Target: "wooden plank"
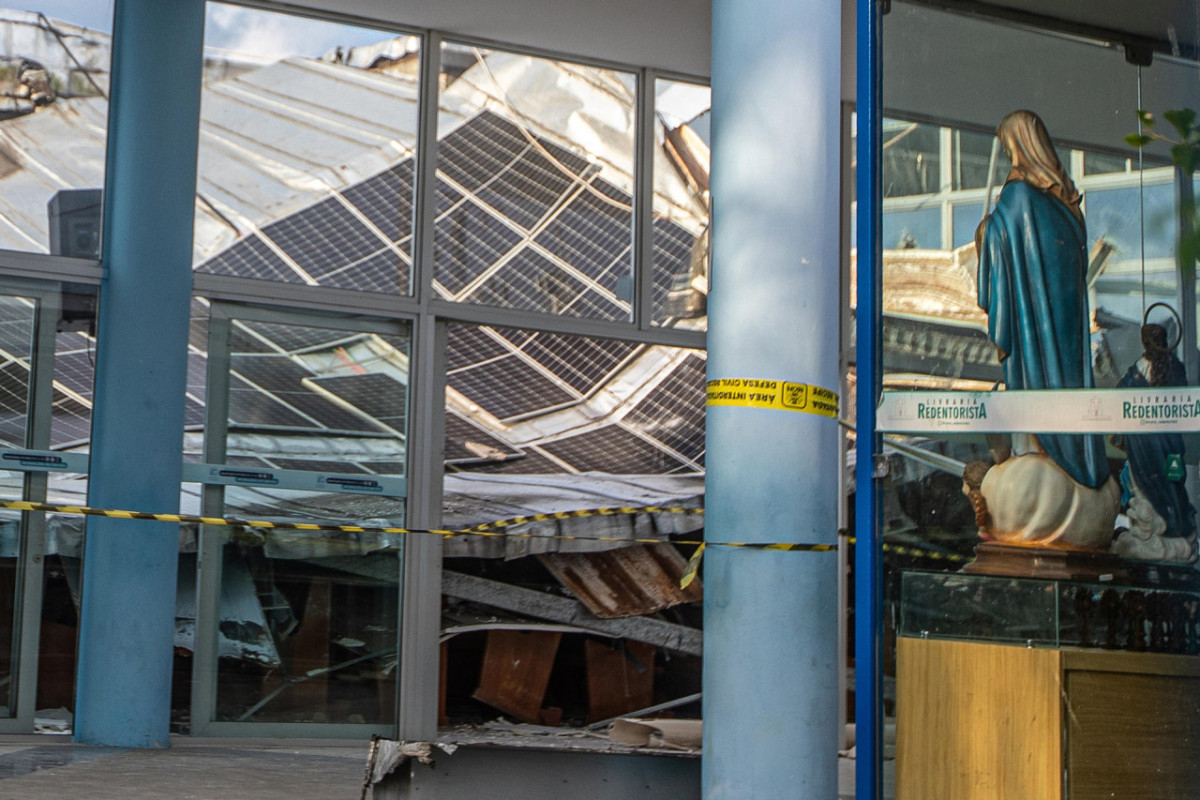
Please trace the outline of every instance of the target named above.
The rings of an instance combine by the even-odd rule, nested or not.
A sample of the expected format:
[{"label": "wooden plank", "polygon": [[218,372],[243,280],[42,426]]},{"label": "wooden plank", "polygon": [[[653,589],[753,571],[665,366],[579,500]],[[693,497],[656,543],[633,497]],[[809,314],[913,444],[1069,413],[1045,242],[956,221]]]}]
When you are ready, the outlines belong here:
[{"label": "wooden plank", "polygon": [[586,670],[589,706],[588,723],[608,719],[649,707],[654,703],[653,681],[656,650],[654,646],[637,642],[625,642],[623,647],[589,640],[585,644]]},{"label": "wooden plank", "polygon": [[696,580],[686,589],[680,588],[680,581],[688,562],[672,544],[651,545],[640,545],[596,552],[541,554],[537,557],[557,579],[597,617],[607,619],[651,614],[679,604],[702,601],[701,581]]},{"label": "wooden plank", "polygon": [[908,800],[1061,800],[1062,777],[1060,656],[1059,651],[977,643],[928,640],[903,637],[898,641],[896,799]]},{"label": "wooden plank", "polygon": [[[1068,738],[1067,777],[1070,800],[1093,800],[1116,797],[1125,800],[1189,800],[1196,797],[1200,783],[1200,763],[1196,750],[1200,737],[1200,678],[1155,674],[1139,675],[1126,672],[1070,671],[1066,673]],[[1149,655],[1106,653],[1110,655]]]},{"label": "wooden plank", "polygon": [[524,722],[536,723],[562,634],[558,633],[494,630],[488,632],[478,688],[473,693],[474,698]]},{"label": "wooden plank", "polygon": [[702,634],[700,630],[648,617],[633,617],[610,620],[597,619],[578,601],[482,578],[443,570],[442,590],[445,595],[484,604],[531,617],[565,623],[589,630],[651,644],[681,653],[698,656],[702,654]]},{"label": "wooden plank", "polygon": [[[290,675],[295,676],[311,671],[328,667],[331,629],[332,584],[328,579],[313,578],[310,583],[302,621],[295,634],[279,643],[279,653],[286,661]],[[270,716],[270,710],[303,710],[308,714],[328,715],[328,675],[320,675],[297,684],[285,691],[263,716]]]}]

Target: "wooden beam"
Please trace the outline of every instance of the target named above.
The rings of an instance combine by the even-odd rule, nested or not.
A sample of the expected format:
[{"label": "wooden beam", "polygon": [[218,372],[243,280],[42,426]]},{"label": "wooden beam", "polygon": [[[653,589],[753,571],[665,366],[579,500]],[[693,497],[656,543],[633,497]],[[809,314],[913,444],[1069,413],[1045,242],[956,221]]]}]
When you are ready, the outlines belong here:
[{"label": "wooden beam", "polygon": [[448,596],[492,606],[531,617],[565,623],[607,635],[621,637],[662,647],[676,652],[698,656],[702,655],[702,631],[697,629],[649,617],[633,617],[604,620],[596,618],[584,605],[575,600],[460,573],[443,571],[442,592]]}]

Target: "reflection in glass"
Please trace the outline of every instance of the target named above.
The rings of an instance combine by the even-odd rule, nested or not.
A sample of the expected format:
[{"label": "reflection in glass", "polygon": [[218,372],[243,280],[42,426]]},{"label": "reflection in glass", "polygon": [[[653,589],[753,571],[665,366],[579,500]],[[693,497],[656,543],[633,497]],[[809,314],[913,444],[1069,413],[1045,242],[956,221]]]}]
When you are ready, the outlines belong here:
[{"label": "reflection in glass", "polygon": [[[631,712],[661,699],[685,697],[699,691],[698,584],[682,590],[679,578],[695,545],[672,544],[675,533],[694,541],[704,521],[695,511],[614,513],[571,515],[503,526],[504,536],[460,536],[444,540],[446,722],[484,721],[502,714],[525,721],[576,726]],[[705,352],[523,330],[454,325],[448,339],[443,525],[455,529],[485,525],[519,516],[642,506],[696,508],[703,500]],[[514,596],[545,591],[550,605],[567,592],[600,618],[648,615],[668,610],[678,642],[633,634],[620,640],[537,630],[546,624],[567,622],[548,604],[533,621],[512,604]],[[651,585],[660,597],[651,601],[643,590]],[[623,542],[633,538],[659,541],[655,544]],[[546,719],[541,712],[547,707],[559,709]],[[695,705],[678,713],[699,714]]]},{"label": "reflection in glass", "polygon": [[709,116],[711,105],[710,87],[659,79],[656,85],[656,147],[653,160],[655,195],[654,208],[653,318],[656,324],[705,329],[711,253],[708,228],[710,210],[709,191]]},{"label": "reflection in glass", "polygon": [[940,130],[937,126],[886,118],[883,123],[883,177],[884,197],[897,197],[938,192],[942,186],[941,167]]},{"label": "reflection in glass", "polygon": [[442,51],[441,130],[438,153],[438,201],[435,228],[435,290],[446,299],[564,315],[617,320],[630,318],[632,298],[632,195],[636,96],[634,75],[605,69],[447,42]]},{"label": "reflection in glass", "polygon": [[[367,526],[402,527],[405,517],[404,490],[393,478],[405,474],[409,338],[401,335],[242,320],[233,320],[229,328],[228,410],[225,465],[247,477],[242,484],[224,489],[224,510],[235,516],[316,523],[352,520]],[[221,529],[222,553],[217,720],[389,724],[394,717],[400,536],[392,534],[310,531]]]},{"label": "reflection in glass", "polygon": [[411,278],[413,157],[416,148],[419,38],[237,6],[209,2],[206,23],[206,46],[193,263],[199,272],[371,292],[408,293]]},{"label": "reflection in glass", "polygon": [[0,10],[0,137],[8,144],[0,157],[0,217],[9,222],[0,227],[0,249],[57,254],[92,259],[99,258],[100,192],[104,179],[112,16],[112,0],[83,0],[71,3],[35,3],[32,11]]}]

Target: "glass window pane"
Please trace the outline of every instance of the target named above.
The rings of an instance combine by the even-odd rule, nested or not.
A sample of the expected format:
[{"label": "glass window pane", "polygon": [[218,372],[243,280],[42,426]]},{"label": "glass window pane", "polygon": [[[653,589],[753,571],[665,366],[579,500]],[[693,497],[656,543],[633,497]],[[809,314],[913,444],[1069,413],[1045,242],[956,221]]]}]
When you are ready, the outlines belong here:
[{"label": "glass window pane", "polygon": [[[446,713],[451,723],[482,722],[503,715],[524,721],[577,727],[699,692],[699,585],[679,590],[679,580],[703,522],[695,511],[587,514],[601,507],[678,506],[689,510],[703,504],[705,352],[533,331],[454,325],[449,331],[443,523],[456,530],[538,513],[568,513],[567,517],[494,527],[508,536],[454,536],[444,542]],[[538,629],[569,622],[555,606],[565,595],[576,599],[598,618],[640,616],[668,609],[676,643],[647,637],[610,638]],[[515,604],[517,596],[545,592],[545,612],[532,619]],[[662,601],[639,599],[638,584],[661,587]],[[619,692],[603,680],[606,673],[618,674]],[[676,713],[699,716],[699,706],[690,704]],[[629,538],[656,539],[661,543],[621,544]],[[498,657],[507,649],[522,654],[509,660]],[[521,685],[520,698],[504,687]]]},{"label": "glass window pane", "polygon": [[[237,479],[223,489],[222,509],[227,515],[289,522],[404,526],[407,491],[399,479],[405,475],[410,338],[401,325],[393,333],[234,318],[228,324],[227,360],[228,404],[222,468]],[[395,675],[401,540],[396,534],[327,530],[219,529],[222,554],[216,719],[226,721],[390,724],[395,714]]]},{"label": "glass window pane", "polygon": [[101,189],[104,181],[106,135],[113,7],[111,0],[50,0],[34,3],[31,11],[0,10],[0,139],[4,144],[0,149],[0,249],[57,254],[92,259],[99,258]]},{"label": "glass window pane", "polygon": [[[1195,253],[1187,253],[1194,209],[1185,207],[1195,159],[1194,109],[1200,108],[1195,3],[1150,4],[1131,17],[1091,5],[1049,0],[1018,25],[987,3],[951,13],[922,4],[896,3],[884,20],[884,105],[941,129],[953,179],[918,200],[885,199],[882,315],[877,321],[884,361],[883,398],[876,418],[883,432],[882,509],[884,715],[895,718],[898,744],[894,796],[969,796],[983,780],[1026,797],[1053,786],[1056,798],[1137,793],[1146,762],[1129,754],[1138,747],[1155,752],[1155,786],[1187,794],[1198,762],[1194,750],[1174,745],[1177,730],[1200,723],[1191,699],[1198,685],[1156,669],[1165,662],[1194,665],[1198,652],[1186,609],[1196,604],[1196,507],[1200,502],[1192,413],[1197,393]],[[898,223],[920,203],[940,209],[953,249],[906,250]],[[945,745],[981,728],[989,729],[986,753],[947,752]],[[1139,107],[1153,114],[1155,125],[1140,145],[1125,138],[1139,129]],[[929,727],[969,716],[972,721],[931,742]],[[1112,720],[1125,715],[1123,747],[1110,749]],[[995,140],[1010,157],[993,171],[987,167]],[[919,186],[918,158],[904,161],[909,186]],[[1023,730],[1016,738],[995,732],[1016,719]],[[1030,764],[1030,751],[1050,756],[1039,768]],[[1107,31],[1103,41],[1088,38],[1089,28]],[[979,248],[973,235],[985,216]]]},{"label": "glass window pane", "polygon": [[448,43],[443,46],[442,119],[438,153],[438,199],[435,236],[434,288],[445,299],[573,316],[615,320],[630,319],[632,295],[632,220],[635,78],[632,74],[501,51]]},{"label": "glass window pane", "polygon": [[942,245],[942,223],[940,206],[914,210],[893,210],[885,207],[882,226],[882,233],[885,247],[899,249],[940,249]]},{"label": "glass window pane", "polygon": [[883,124],[883,177],[884,197],[895,197],[936,192],[941,186],[941,164],[940,129],[936,126],[887,118]]},{"label": "glass window pane", "polygon": [[656,324],[705,330],[711,253],[708,229],[710,212],[709,193],[709,123],[712,93],[708,86],[658,79],[656,86],[656,114],[654,162],[653,319]]},{"label": "glass window pane", "polygon": [[[992,164],[991,181],[993,186],[998,187],[1002,185],[1011,166],[1002,148],[1000,148],[994,135],[977,133],[968,131],[955,131],[953,135],[955,144],[954,165],[955,189],[972,189],[983,188],[988,185],[988,167]],[[993,143],[997,144],[993,155]]]},{"label": "glass window pane", "polygon": [[410,291],[412,251],[413,163],[417,134],[418,37],[217,3],[207,4],[206,47],[193,264],[197,270],[222,275],[362,291],[404,293]]}]

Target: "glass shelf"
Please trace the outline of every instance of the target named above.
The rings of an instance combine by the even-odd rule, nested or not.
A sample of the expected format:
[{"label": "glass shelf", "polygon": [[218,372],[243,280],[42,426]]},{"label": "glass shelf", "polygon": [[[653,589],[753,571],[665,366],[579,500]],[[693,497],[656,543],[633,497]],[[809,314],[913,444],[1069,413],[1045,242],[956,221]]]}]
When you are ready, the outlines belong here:
[{"label": "glass shelf", "polygon": [[1025,579],[986,575],[906,571],[901,577],[900,636],[1021,644],[1032,647],[1087,647],[1135,651],[1192,654],[1200,653],[1200,591],[1172,588],[1153,588],[1057,580]]}]

